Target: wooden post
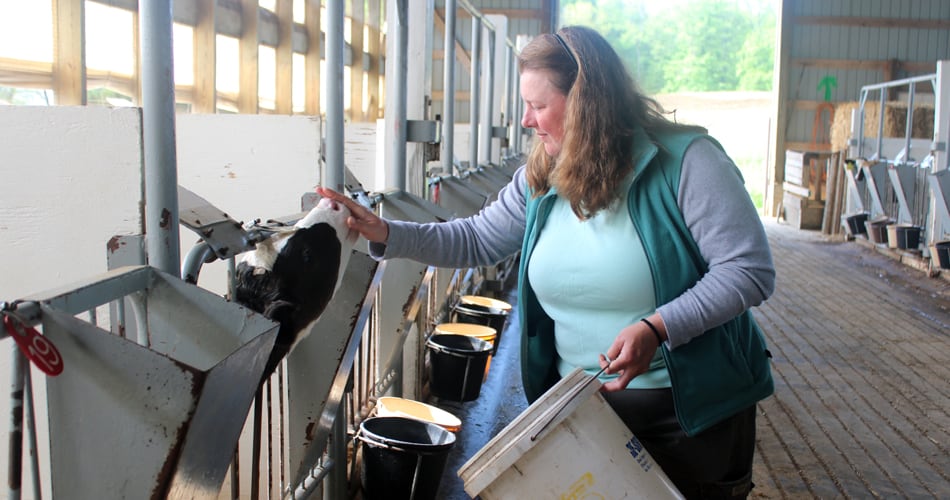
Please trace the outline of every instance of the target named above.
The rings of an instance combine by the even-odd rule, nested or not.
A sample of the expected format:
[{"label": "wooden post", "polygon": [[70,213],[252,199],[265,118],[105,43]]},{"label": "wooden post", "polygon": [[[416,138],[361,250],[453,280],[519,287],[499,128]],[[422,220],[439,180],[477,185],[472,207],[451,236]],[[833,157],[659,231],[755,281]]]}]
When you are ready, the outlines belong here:
[{"label": "wooden post", "polygon": [[53,0],[52,5],[54,36],[53,86],[56,105],[85,105],[87,101],[86,87],[85,49],[84,26],[84,0]]},{"label": "wooden post", "polygon": [[363,111],[363,82],[364,68],[363,64],[364,42],[364,0],[351,0],[351,15],[350,19],[352,55],[350,69],[351,80],[350,91],[350,116],[352,121],[357,122],[367,121]]},{"label": "wooden post", "polygon": [[380,67],[382,59],[381,48],[381,4],[380,0],[373,0],[369,2],[366,21],[367,31],[366,50],[370,57],[370,65],[367,71],[367,89],[368,101],[366,105],[366,119],[371,122],[375,122],[380,116]]},{"label": "wooden post", "polygon": [[276,13],[278,24],[278,37],[279,41],[275,51],[276,75],[275,109],[278,114],[293,114],[293,30],[294,26],[293,15],[293,0],[277,0]]},{"label": "wooden post", "polygon": [[197,113],[216,113],[216,30],[215,26],[216,10],[216,0],[196,0],[196,23],[193,34],[194,44],[194,82],[193,111]]},{"label": "wooden post", "polygon": [[259,108],[259,9],[257,0],[242,0],[241,4],[242,26],[243,30],[240,40],[240,60],[239,81],[238,112],[248,114],[258,114]]},{"label": "wooden post", "polygon": [[317,116],[321,114],[320,97],[321,75],[322,43],[320,0],[307,0],[305,8],[305,24],[307,32],[308,44],[305,56],[305,80],[307,84],[305,91],[305,114]]}]

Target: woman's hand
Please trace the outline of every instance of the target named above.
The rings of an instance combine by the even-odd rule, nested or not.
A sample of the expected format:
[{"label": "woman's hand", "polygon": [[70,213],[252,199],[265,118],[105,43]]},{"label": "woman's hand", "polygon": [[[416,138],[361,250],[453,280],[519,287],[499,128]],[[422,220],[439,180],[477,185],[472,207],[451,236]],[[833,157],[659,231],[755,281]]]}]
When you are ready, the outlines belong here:
[{"label": "woman's hand", "polygon": [[[607,391],[615,391],[625,389],[631,380],[638,375],[646,372],[660,344],[650,327],[641,320],[621,330],[606,354],[610,360],[609,367],[605,370],[605,374],[620,374],[617,378],[604,384],[602,390]],[[665,326],[657,313],[647,319],[665,336]],[[602,368],[608,365],[608,361],[601,354],[599,363]]]},{"label": "woman's hand", "polygon": [[351,214],[346,221],[347,225],[351,230],[355,230],[367,240],[376,243],[386,243],[388,237],[389,229],[386,221],[377,216],[371,211],[340,193],[330,189],[322,187],[318,187],[316,191],[319,195],[343,204],[348,208]]}]

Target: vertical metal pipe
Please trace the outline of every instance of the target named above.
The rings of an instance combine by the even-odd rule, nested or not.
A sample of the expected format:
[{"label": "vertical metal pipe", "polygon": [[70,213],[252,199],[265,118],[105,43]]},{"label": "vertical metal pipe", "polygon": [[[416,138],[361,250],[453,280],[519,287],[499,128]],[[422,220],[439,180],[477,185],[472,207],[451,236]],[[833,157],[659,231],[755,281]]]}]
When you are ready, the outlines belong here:
[{"label": "vertical metal pipe", "polygon": [[113,333],[117,334],[121,337],[126,338],[126,315],[125,300],[121,298],[115,301],[116,318],[116,329]]},{"label": "vertical metal pipe", "polygon": [[[864,138],[865,130],[864,124],[865,116],[865,109],[867,102],[868,94],[867,90],[862,89],[860,98],[860,102],[857,124],[857,132],[856,136],[857,144],[857,157],[861,158],[865,158],[864,151],[865,142]],[[851,123],[855,123],[854,119]]]},{"label": "vertical metal pipe", "polygon": [[23,369],[24,387],[24,417],[26,438],[28,447],[27,450],[31,465],[31,476],[33,492],[33,498],[38,499],[42,499],[40,479],[39,458],[38,443],[36,426],[35,400],[30,369]]},{"label": "vertical metal pipe", "polygon": [[263,403],[262,398],[263,386],[258,389],[255,395],[253,406],[252,443],[250,479],[250,498],[253,500],[259,500],[260,496],[261,454],[262,428],[262,407]]},{"label": "vertical metal pipe", "polygon": [[443,171],[446,175],[452,175],[456,173],[454,169],[454,135],[455,113],[455,70],[456,66],[455,49],[455,37],[457,13],[457,0],[445,0],[445,26],[444,49],[443,88],[442,147],[440,154],[442,159]]},{"label": "vertical metal pipe", "polygon": [[492,164],[492,153],[494,117],[495,57],[495,45],[496,35],[495,30],[487,30],[488,38],[487,48],[483,59],[487,70],[484,81],[485,90],[484,117],[485,122],[480,131],[481,159],[483,164]]},{"label": "vertical metal pipe", "polygon": [[883,143],[884,123],[886,99],[886,89],[880,89],[879,109],[878,112],[879,114],[877,140],[876,157],[877,161],[882,159]]},{"label": "vertical metal pipe", "polygon": [[482,22],[480,18],[473,16],[472,23],[471,66],[470,111],[470,155],[469,168],[474,170],[478,165],[478,140],[480,100],[480,86],[479,86],[481,67],[481,40]]},{"label": "vertical metal pipe", "polygon": [[513,62],[513,84],[514,88],[513,93],[514,114],[513,118],[514,126],[514,142],[515,154],[519,155],[523,153],[523,148],[522,144],[523,138],[523,130],[521,122],[522,116],[523,103],[520,96],[520,76],[517,70],[517,57]]},{"label": "vertical metal pipe", "polygon": [[327,103],[326,118],[327,122],[326,141],[326,169],[324,173],[324,185],[332,189],[342,192],[344,184],[344,108],[343,104],[344,92],[344,51],[345,45],[343,33],[344,15],[344,0],[331,0],[326,3],[326,35]]},{"label": "vertical metal pipe", "polygon": [[[344,173],[344,115],[343,111],[344,55],[345,42],[343,36],[345,8],[343,0],[330,0],[326,2],[327,10],[326,55],[328,76],[327,85],[327,168],[325,175],[325,185],[342,192],[345,180]],[[334,474],[326,481],[330,499],[345,498],[346,487],[345,476],[341,481],[338,475]],[[342,459],[340,463],[346,464],[345,454],[341,457],[333,453],[338,450],[331,450],[331,458]],[[354,64],[362,63],[361,54],[353,59]],[[343,423],[334,421],[334,427]],[[387,75],[387,81],[391,78]]]},{"label": "vertical metal pipe", "polygon": [[329,500],[338,500],[348,498],[346,474],[347,465],[346,434],[346,416],[344,403],[337,406],[336,414],[332,425],[328,453],[334,463],[325,482],[327,486],[324,490],[324,499]]},{"label": "vertical metal pipe", "polygon": [[506,127],[506,131],[508,135],[507,149],[503,152],[503,156],[509,156],[513,146],[513,140],[511,136],[511,128],[513,117],[515,95],[513,93],[513,85],[514,71],[513,66],[514,54],[512,46],[506,44],[505,53],[505,75],[504,80],[505,84],[504,101],[504,119],[501,125]]},{"label": "vertical metal pipe", "polygon": [[[933,83],[936,99],[934,111],[935,117],[933,142],[942,143],[945,147],[934,151],[933,173],[944,170],[950,169],[950,158],[946,146],[950,145],[950,61],[937,61],[936,73]],[[932,197],[931,213],[935,222],[938,213],[935,209],[936,198]]]},{"label": "vertical metal pipe", "polygon": [[13,500],[19,500],[21,496],[23,427],[23,405],[24,369],[27,368],[24,355],[20,351],[18,344],[11,342],[12,349],[11,356],[11,380],[10,391],[11,411],[10,430],[8,438],[8,499]]},{"label": "vertical metal pipe", "polygon": [[[406,96],[406,113],[407,125],[413,120],[428,120],[432,118],[431,110],[432,102],[432,62],[435,15],[435,0],[415,0],[407,3],[408,8],[407,17],[412,23],[412,31],[407,28],[406,53],[407,76],[405,80]],[[405,182],[409,193],[416,195],[423,195],[427,188],[426,178],[429,168],[427,146],[415,139],[406,141],[406,169]]]},{"label": "vertical metal pipe", "polygon": [[906,115],[905,138],[905,145],[904,152],[905,150],[904,163],[910,163],[911,157],[911,141],[913,130],[913,123],[914,107],[915,91],[916,83],[910,83],[909,86],[908,103],[908,107]]},{"label": "vertical metal pipe", "polygon": [[406,82],[408,75],[407,57],[408,51],[408,4],[406,0],[389,1],[387,17],[390,33],[387,42],[386,100],[385,123],[387,139],[386,161],[390,166],[386,171],[386,186],[401,190],[406,190],[406,167],[407,135],[406,129],[407,109],[407,95]]},{"label": "vertical metal pipe", "polygon": [[180,272],[180,250],[177,166],[175,135],[175,96],[172,41],[172,2],[165,0],[141,0],[139,4],[140,35],[142,74],[143,142],[144,147],[146,216],[145,224],[147,253],[149,265],[167,273],[178,276]]}]

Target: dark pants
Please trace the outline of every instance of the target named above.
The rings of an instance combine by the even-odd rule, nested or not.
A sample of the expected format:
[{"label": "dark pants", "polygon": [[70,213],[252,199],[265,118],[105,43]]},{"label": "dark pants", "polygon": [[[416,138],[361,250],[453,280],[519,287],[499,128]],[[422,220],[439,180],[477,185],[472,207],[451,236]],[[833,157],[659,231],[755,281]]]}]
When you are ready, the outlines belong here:
[{"label": "dark pants", "polygon": [[689,437],[681,428],[675,415],[671,389],[630,389],[622,391],[603,393],[607,401],[683,495],[689,499],[745,499],[752,488],[751,476],[755,442],[755,405],[743,410],[695,436]]}]

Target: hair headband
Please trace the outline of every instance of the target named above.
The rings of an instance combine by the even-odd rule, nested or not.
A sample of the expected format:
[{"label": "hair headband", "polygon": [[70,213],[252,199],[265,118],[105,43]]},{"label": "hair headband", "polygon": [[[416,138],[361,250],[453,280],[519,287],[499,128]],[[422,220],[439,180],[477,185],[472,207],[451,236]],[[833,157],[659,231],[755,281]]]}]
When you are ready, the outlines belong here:
[{"label": "hair headband", "polygon": [[559,34],[555,32],[553,35],[573,62],[576,67],[579,67],[578,61],[563,38]]}]

